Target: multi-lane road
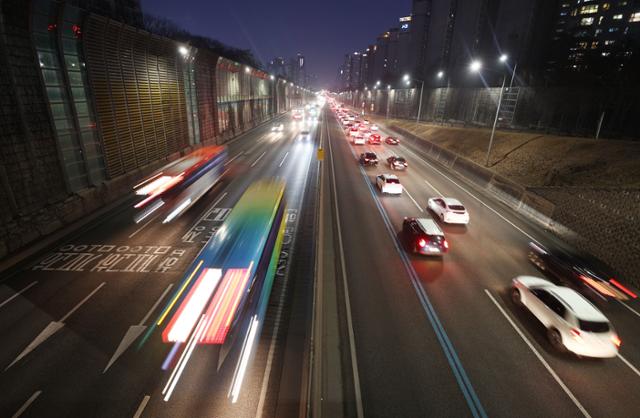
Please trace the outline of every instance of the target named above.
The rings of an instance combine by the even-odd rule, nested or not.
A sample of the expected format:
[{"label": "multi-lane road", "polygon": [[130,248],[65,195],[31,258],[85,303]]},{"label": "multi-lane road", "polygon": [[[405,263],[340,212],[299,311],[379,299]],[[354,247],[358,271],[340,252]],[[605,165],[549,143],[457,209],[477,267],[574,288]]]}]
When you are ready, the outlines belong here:
[{"label": "multi-lane road", "polygon": [[[465,181],[432,162],[417,148],[401,139],[400,145],[353,145],[334,117],[328,120],[328,156],[332,193],[338,208],[334,210],[343,241],[343,257],[352,319],[355,366],[364,416],[402,416],[601,417],[640,417],[640,305],[636,302],[624,304],[613,302],[601,307],[617,330],[623,342],[618,358],[604,360],[579,359],[556,353],[547,341],[543,327],[509,300],[510,279],[519,275],[542,275],[527,259],[527,247],[530,240],[549,245],[555,238],[483,194]],[[441,260],[408,255],[397,237],[404,217],[431,217],[426,208],[428,198],[439,195],[458,198],[470,212],[471,222],[467,227],[443,226],[450,248]],[[375,186],[375,175],[390,171],[385,160],[392,155],[404,156],[409,162],[408,171],[396,173],[405,189],[401,197],[382,196]],[[364,151],[376,152],[381,163],[376,167],[360,167],[357,158]],[[397,136],[383,130],[382,137]]]},{"label": "multi-lane road", "polygon": [[[269,123],[244,134],[228,145],[229,159],[222,182],[180,218],[166,225],[153,218],[134,224],[132,199],[26,264],[0,283],[0,417],[96,416],[111,417],[294,417],[303,411],[307,374],[314,266],[319,224],[327,242],[322,242],[331,270],[318,270],[330,275],[335,295],[324,294],[327,306],[315,306],[316,313],[334,311],[335,329],[318,331],[337,352],[337,357],[326,357],[316,370],[344,378],[341,398],[345,405],[330,405],[331,399],[324,399],[323,416],[439,417],[443,416],[554,417],[640,417],[640,307],[637,302],[611,303],[602,307],[624,341],[617,359],[589,360],[555,353],[546,340],[544,330],[530,315],[513,305],[507,295],[511,278],[521,274],[541,275],[527,260],[528,242],[553,243],[553,237],[430,160],[419,149],[403,140],[400,145],[353,146],[332,114],[327,109],[308,136],[301,136],[301,126],[284,115],[285,132],[272,134]],[[253,181],[277,176],[286,180],[288,209],[285,242],[263,334],[237,403],[227,398],[235,362],[220,362],[220,350],[212,346],[198,346],[171,398],[165,402],[162,390],[169,376],[160,367],[170,347],[162,343],[158,330],[143,339],[193,258]],[[443,226],[451,250],[440,260],[408,255],[397,236],[405,216],[429,217],[426,199],[436,195],[453,196],[465,204],[472,218],[468,227]],[[375,186],[375,175],[389,171],[385,159],[392,154],[407,158],[409,170],[397,173],[406,191],[399,197],[381,196]],[[367,149],[378,153],[380,166],[361,168],[356,157]],[[316,148],[320,142],[325,150],[323,163],[316,162]]]},{"label": "multi-lane road", "polygon": [[[313,238],[296,239],[301,220],[313,225],[306,217],[313,213],[314,186],[317,167],[315,160],[315,126],[308,137],[301,137],[302,126],[286,115],[279,120],[286,125],[283,133],[273,133],[269,123],[239,137],[228,145],[229,159],[221,182],[183,216],[166,225],[155,219],[145,219],[140,225],[133,222],[132,200],[117,208],[78,234],[65,240],[0,283],[0,416],[43,417],[53,416],[94,417],[240,417],[273,416],[282,409],[281,392],[300,387],[303,341],[287,338],[293,294],[297,291],[289,277],[295,277],[298,290],[313,279],[313,271],[304,263],[294,263],[295,253],[312,253]],[[157,330],[142,344],[144,336],[181,280],[185,270],[216,228],[220,226],[249,184],[258,179],[279,177],[286,181],[287,219],[283,249],[265,325],[255,359],[249,370],[237,402],[233,403],[227,398],[236,363],[232,360],[221,363],[218,346],[198,346],[170,399],[166,402],[161,392],[170,374],[161,370],[162,361],[171,347],[163,343]],[[284,367],[287,361],[298,365]]]}]

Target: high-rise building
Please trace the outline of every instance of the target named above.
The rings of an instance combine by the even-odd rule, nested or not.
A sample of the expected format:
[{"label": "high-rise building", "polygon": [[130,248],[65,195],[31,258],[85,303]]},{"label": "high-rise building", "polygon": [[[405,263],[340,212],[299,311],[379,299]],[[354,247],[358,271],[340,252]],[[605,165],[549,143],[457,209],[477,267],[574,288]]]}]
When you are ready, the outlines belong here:
[{"label": "high-rise building", "polygon": [[274,76],[285,77],[286,79],[287,75],[286,62],[284,58],[280,57],[276,57],[269,61],[267,67],[267,71]]},{"label": "high-rise building", "polygon": [[617,74],[616,78],[620,79],[622,74],[637,79],[639,71],[640,39],[640,3],[636,1],[613,1],[595,0],[587,2],[576,0],[564,0],[557,6],[556,18],[551,45],[551,52],[547,65],[549,70],[567,79],[582,79],[578,75],[600,76],[605,79],[613,74]]}]

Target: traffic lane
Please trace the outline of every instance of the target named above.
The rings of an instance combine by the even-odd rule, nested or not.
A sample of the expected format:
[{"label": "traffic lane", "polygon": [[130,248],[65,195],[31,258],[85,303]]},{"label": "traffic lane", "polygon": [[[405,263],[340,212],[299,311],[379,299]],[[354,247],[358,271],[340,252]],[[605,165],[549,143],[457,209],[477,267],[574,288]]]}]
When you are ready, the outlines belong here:
[{"label": "traffic lane", "polygon": [[[420,189],[423,178],[428,178],[430,183],[447,196],[459,198],[471,213],[471,224],[465,228],[454,226],[444,226],[445,234],[449,231],[464,231],[461,235],[447,234],[451,246],[450,253],[445,256],[446,270],[450,267],[460,270],[446,279],[450,292],[442,300],[442,307],[451,306],[451,300],[460,301],[465,294],[469,294],[469,300],[462,306],[473,306],[473,299],[478,299],[478,292],[482,290],[472,285],[477,283],[493,291],[505,295],[512,277],[522,274],[541,275],[528,261],[526,257],[527,244],[530,238],[500,219],[491,211],[473,199],[465,201],[453,184],[436,175],[430,167],[419,162],[412,166],[415,176],[409,176],[405,181],[406,187]],[[607,393],[607,389],[633,397],[629,389],[633,384],[634,372],[622,362],[615,359],[591,362],[584,368],[580,362],[566,362],[564,356],[557,356],[544,337],[544,331],[534,328],[533,339],[537,342],[539,350],[591,414],[598,415],[607,414],[603,407],[603,397],[593,395],[593,388],[599,393]],[[467,285],[453,286],[459,276],[473,277]],[[638,412],[634,409],[629,411],[623,407],[617,412],[623,416],[632,416]],[[584,391],[584,385],[572,385],[572,382],[585,382],[590,381],[590,390]],[[458,327],[452,321],[453,329],[457,330],[469,322],[464,318]],[[463,318],[459,313],[451,314],[451,321]],[[430,282],[427,286],[431,292],[438,285]],[[468,332],[462,336],[469,341]],[[475,315],[471,315],[467,320],[472,320]],[[527,327],[526,331],[530,333],[532,328]],[[416,199],[420,200],[423,196],[419,195]]]},{"label": "traffic lane", "polygon": [[338,128],[330,124],[333,157],[341,222],[336,228],[341,228],[344,241],[346,270],[352,311],[357,358],[365,416],[470,416],[470,411],[456,382],[434,332],[429,326],[408,275],[385,228],[368,190],[364,185],[359,168]]},{"label": "traffic lane", "polygon": [[[239,354],[239,343],[244,334],[240,330],[237,334],[237,340],[228,358],[217,372],[218,362],[218,349],[214,346],[198,346],[171,398],[168,402],[164,402],[162,391],[166,373],[161,384],[150,385],[147,392],[151,397],[145,409],[145,416],[208,416],[227,417],[256,416],[266,360],[266,356],[256,357],[248,371],[237,403],[231,403],[227,396],[236,364],[234,360]],[[266,159],[259,175],[264,178],[283,178],[287,185],[287,207],[299,208],[304,197],[306,183],[305,179],[315,151],[315,138],[304,138],[294,135],[288,144],[284,154],[276,152],[275,158]],[[257,352],[266,353],[264,345],[270,342],[262,337]],[[281,164],[287,151],[293,157],[285,164]]]},{"label": "traffic lane", "polygon": [[[60,306],[74,306],[70,303],[76,300],[76,294],[81,294],[83,289],[81,287],[76,291],[71,291],[70,286],[74,280],[67,277],[75,274],[67,272],[64,274],[58,273],[58,274],[48,271],[41,279],[38,284],[39,286],[42,281],[44,284],[33,289],[36,293],[40,290],[41,293],[47,290],[47,285],[56,284],[60,285],[54,290],[57,290],[55,301]],[[26,335],[32,331],[32,337],[40,328],[41,330],[43,325],[50,317],[52,318],[59,317],[58,312],[55,312],[55,306],[51,306],[52,313],[45,315],[47,317],[30,327],[24,327],[24,322],[20,324],[20,329],[25,331],[25,340],[27,339]],[[123,296],[134,294],[136,295],[136,299],[141,299],[144,294],[140,292],[135,288],[121,289],[125,286],[118,286],[122,291],[121,297],[116,298],[116,304],[117,304],[123,301],[122,295]],[[120,274],[118,277],[124,279],[124,283],[143,283],[143,290],[148,287],[148,280],[137,281],[131,277],[127,277],[127,274]],[[105,336],[111,328],[107,325],[92,324],[87,331],[91,331],[94,327],[102,330],[99,336]],[[107,236],[109,231],[117,231],[118,218],[110,219],[109,220],[111,224],[105,225],[107,232]],[[45,302],[51,299],[51,295],[43,299],[35,302],[38,304],[36,309],[38,312],[49,309],[47,307],[43,308],[46,304]],[[157,244],[165,238],[167,234],[161,233],[155,236],[151,242]],[[82,278],[82,283],[90,284],[91,280],[91,275],[81,274]],[[118,307],[113,313],[112,319],[119,314],[123,317],[124,310],[120,309],[120,304]],[[10,303],[15,306],[19,306],[19,302],[26,302],[24,301],[21,294],[21,298],[18,298]],[[127,318],[129,315],[125,313],[124,318],[122,322],[127,325],[131,324],[132,320]],[[114,345],[113,341],[118,341],[121,335],[117,336],[113,340],[107,337],[107,340],[111,340],[111,344],[108,344],[108,346]],[[143,304],[136,300],[131,306],[142,306]],[[9,349],[13,349],[11,354],[15,354],[17,347],[10,346]],[[125,223],[130,224],[131,222],[131,218],[127,218]],[[97,231],[94,229],[88,235],[94,235]],[[19,281],[20,277],[15,277],[11,280]],[[33,272],[29,272],[28,276],[34,276]],[[54,281],[52,276],[60,276]],[[16,334],[15,330],[12,329],[12,335]],[[52,373],[51,376],[59,376],[58,374]],[[42,397],[38,402],[42,404]],[[2,318],[2,312],[0,312],[0,318]],[[104,355],[111,354],[106,352],[105,351]],[[2,324],[6,323],[3,318]],[[73,328],[78,328],[75,324]],[[67,324],[66,329],[70,328]],[[31,288],[29,292],[33,293]],[[25,294],[25,296],[29,296],[29,294]],[[77,352],[82,350],[74,350]],[[56,355],[54,358],[60,357]],[[106,361],[101,363],[104,365]],[[102,370],[99,366],[98,370]],[[104,346],[104,343],[99,345]],[[104,350],[109,352],[109,349]],[[63,279],[65,282],[61,283]],[[23,341],[19,341],[21,344]]]},{"label": "traffic lane", "polygon": [[[559,393],[552,378],[544,368],[539,365],[523,362],[522,359],[530,355],[526,346],[513,332],[508,323],[501,319],[489,300],[480,300],[483,289],[469,283],[475,280],[477,266],[466,264],[461,256],[469,250],[458,247],[457,238],[447,234],[452,250],[441,259],[415,256],[411,256],[412,263],[436,309],[481,401],[489,416],[511,416],[514,410],[522,411],[520,416],[537,416],[542,411],[552,415],[562,412],[563,416],[580,416],[575,406],[563,393]],[[385,196],[380,199],[391,220],[396,231],[401,231],[404,216],[431,217],[405,195],[401,197]],[[410,190],[417,182],[411,173],[415,170],[415,163],[406,172],[397,172],[402,184]],[[372,183],[379,170],[367,170]],[[414,188],[413,195],[417,195],[419,190]],[[514,391],[514,386],[523,389]],[[478,246],[477,242],[469,245]],[[381,152],[379,146],[374,146]],[[522,395],[531,393],[535,395]]]}]

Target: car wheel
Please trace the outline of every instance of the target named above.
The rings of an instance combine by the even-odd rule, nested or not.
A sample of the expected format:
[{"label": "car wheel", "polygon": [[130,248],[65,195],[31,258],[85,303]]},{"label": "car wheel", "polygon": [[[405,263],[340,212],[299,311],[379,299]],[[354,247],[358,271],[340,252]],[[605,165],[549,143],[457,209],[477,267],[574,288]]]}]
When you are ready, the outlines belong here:
[{"label": "car wheel", "polygon": [[522,303],[521,295],[520,291],[516,288],[513,288],[511,291],[511,298],[514,304],[518,306],[523,306],[523,301]]},{"label": "car wheel", "polygon": [[551,344],[557,351],[561,352],[565,352],[566,348],[563,343],[561,335],[557,329],[553,328],[552,328],[547,331],[547,336]]}]

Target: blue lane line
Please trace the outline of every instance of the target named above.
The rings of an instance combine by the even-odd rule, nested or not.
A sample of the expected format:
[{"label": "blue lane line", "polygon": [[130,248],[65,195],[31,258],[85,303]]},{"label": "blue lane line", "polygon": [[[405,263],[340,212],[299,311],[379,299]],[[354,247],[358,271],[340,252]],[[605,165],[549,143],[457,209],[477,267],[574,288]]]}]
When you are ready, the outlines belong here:
[{"label": "blue lane line", "polygon": [[[395,247],[409,275],[420,302],[424,309],[452,370],[457,382],[472,413],[475,418],[487,418],[487,415],[469,379],[445,330],[441,323],[429,298],[424,289],[420,284],[419,278],[409,259],[405,252],[400,246],[391,223],[379,200],[379,198],[361,164],[359,168],[372,196],[377,208],[383,219],[387,230],[391,237]],[[357,158],[353,149],[350,145],[349,147],[353,156]]]}]

